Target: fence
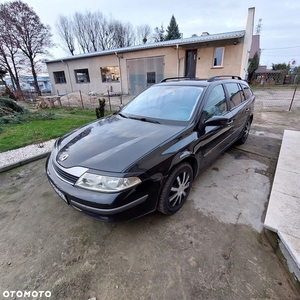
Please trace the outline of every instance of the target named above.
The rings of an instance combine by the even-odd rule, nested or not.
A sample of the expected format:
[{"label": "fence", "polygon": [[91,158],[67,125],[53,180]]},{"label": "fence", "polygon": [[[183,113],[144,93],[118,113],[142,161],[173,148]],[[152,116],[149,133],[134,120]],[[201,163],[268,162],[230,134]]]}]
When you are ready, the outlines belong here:
[{"label": "fence", "polygon": [[272,70],[267,70],[269,71],[255,73],[255,76],[253,82],[252,80],[252,84],[263,86],[282,85],[299,85],[300,83],[300,73],[288,74],[288,72],[287,71],[283,71],[277,70],[278,71]]},{"label": "fence", "polygon": [[259,87],[255,86],[251,86],[256,97],[255,109],[263,111],[288,111],[293,110],[300,109],[300,87],[295,85],[289,86],[267,86],[269,87],[263,86]]},{"label": "fence", "polygon": [[108,96],[93,94],[88,95],[80,91],[71,93],[65,95],[59,96],[60,100],[57,101],[58,96],[49,94],[42,94],[44,99],[42,99],[36,93],[30,92],[24,93],[24,98],[27,103],[35,104],[37,108],[54,107],[60,107],[71,108],[90,109],[94,110],[95,108],[99,107],[99,99],[105,99],[105,110],[110,111],[115,111],[119,110],[120,106],[128,103],[133,97],[129,95],[112,95]]},{"label": "fence", "polygon": [[[264,85],[251,85],[253,91],[256,97],[255,109],[262,111],[286,111],[300,109],[300,86],[294,85],[272,85],[269,83]],[[106,110],[114,111],[119,109],[120,105],[128,103],[133,97],[128,95],[107,97],[100,95],[88,95],[75,92],[61,97],[62,105],[65,107],[73,107],[94,109],[99,106],[98,98],[99,99],[105,98],[106,102]],[[38,96],[36,93],[28,92],[30,93],[23,93],[28,102],[35,103]],[[58,106],[57,102],[54,106]]]}]

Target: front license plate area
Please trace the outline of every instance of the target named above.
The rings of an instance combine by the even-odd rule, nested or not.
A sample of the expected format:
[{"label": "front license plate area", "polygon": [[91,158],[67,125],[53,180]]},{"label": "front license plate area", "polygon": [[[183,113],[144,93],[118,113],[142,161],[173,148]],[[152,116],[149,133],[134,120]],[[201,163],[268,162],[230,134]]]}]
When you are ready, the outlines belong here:
[{"label": "front license plate area", "polygon": [[67,199],[63,193],[50,181],[49,181],[51,185],[55,191],[59,196],[59,197],[63,200],[68,204],[69,204]]}]

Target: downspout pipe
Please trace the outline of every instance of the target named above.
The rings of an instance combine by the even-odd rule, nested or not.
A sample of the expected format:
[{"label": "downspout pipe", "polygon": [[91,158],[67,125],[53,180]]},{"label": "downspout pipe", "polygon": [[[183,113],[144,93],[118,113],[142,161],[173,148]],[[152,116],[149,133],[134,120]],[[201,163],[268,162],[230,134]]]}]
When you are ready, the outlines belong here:
[{"label": "downspout pipe", "polygon": [[176,44],[177,52],[177,77],[179,77],[180,69],[180,65],[179,50],[179,46],[180,45]]},{"label": "downspout pipe", "polygon": [[121,73],[122,74],[121,70],[120,57],[116,51],[115,54],[118,59],[119,76],[120,83],[121,95],[123,95],[123,90],[122,81],[122,77]]},{"label": "downspout pipe", "polygon": [[67,67],[68,74],[70,82],[71,92],[73,92],[73,88],[71,79],[70,72],[69,68],[68,63],[62,60],[60,61],[65,64]]}]

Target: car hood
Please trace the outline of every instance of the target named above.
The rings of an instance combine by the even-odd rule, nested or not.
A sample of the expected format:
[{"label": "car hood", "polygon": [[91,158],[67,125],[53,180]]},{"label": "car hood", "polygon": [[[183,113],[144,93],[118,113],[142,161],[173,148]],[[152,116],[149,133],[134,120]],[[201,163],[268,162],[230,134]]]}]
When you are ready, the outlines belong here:
[{"label": "car hood", "polygon": [[117,115],[113,115],[87,125],[72,133],[60,138],[56,146],[58,152],[56,156],[57,163],[66,168],[78,166],[105,171],[114,172],[120,172],[125,171],[130,166],[144,156],[168,139],[182,130],[181,126],[168,125],[158,124],[124,118]]}]

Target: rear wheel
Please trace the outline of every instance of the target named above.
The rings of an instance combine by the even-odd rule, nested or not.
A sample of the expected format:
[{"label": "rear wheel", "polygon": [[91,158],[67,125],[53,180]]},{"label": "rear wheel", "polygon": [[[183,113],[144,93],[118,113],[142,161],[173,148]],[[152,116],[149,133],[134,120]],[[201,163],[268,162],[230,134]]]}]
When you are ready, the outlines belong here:
[{"label": "rear wheel", "polygon": [[246,141],[248,137],[250,131],[251,125],[251,121],[252,120],[248,119],[246,124],[243,130],[241,138],[236,142],[239,144],[244,144]]},{"label": "rear wheel", "polygon": [[182,163],[175,168],[170,174],[165,182],[160,195],[158,203],[157,210],[166,215],[171,215],[178,211],[182,206],[186,200],[190,191],[193,178],[193,171],[191,167],[188,163]]}]

